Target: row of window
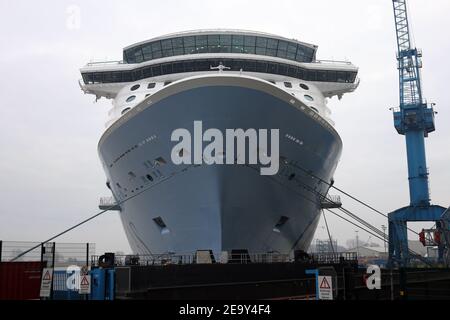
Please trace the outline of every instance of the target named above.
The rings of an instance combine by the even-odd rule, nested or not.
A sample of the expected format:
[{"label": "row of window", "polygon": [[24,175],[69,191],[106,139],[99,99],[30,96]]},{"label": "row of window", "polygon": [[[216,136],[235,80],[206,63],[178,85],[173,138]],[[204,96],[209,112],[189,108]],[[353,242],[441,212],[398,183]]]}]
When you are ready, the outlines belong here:
[{"label": "row of window", "polygon": [[132,82],[144,79],[168,74],[188,72],[212,71],[217,72],[217,70],[211,70],[211,66],[216,66],[222,64],[230,68],[231,71],[241,71],[267,73],[287,76],[309,81],[330,82],[353,83],[356,78],[357,72],[345,71],[317,70],[310,70],[295,66],[281,63],[270,62],[258,60],[234,59],[202,59],[198,60],[189,60],[160,64],[139,68],[133,71],[115,71],[87,73],[82,73],[84,84],[107,83]]},{"label": "row of window", "polygon": [[309,47],[292,42],[265,37],[222,34],[215,34],[213,35],[203,35],[180,37],[169,39],[155,41],[132,47],[132,48],[123,51],[123,60],[128,63],[138,63],[160,58],[180,55],[204,53],[233,53],[254,54],[278,57],[301,62],[312,62],[315,58],[315,50]]}]

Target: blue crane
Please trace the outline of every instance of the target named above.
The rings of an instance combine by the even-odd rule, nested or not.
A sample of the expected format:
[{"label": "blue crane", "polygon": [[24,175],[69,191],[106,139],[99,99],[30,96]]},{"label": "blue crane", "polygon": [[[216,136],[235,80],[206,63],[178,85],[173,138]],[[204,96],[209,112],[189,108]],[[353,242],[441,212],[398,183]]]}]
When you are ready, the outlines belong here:
[{"label": "blue crane", "polygon": [[[389,265],[394,266],[408,266],[412,255],[408,247],[407,226],[408,221],[427,221],[436,222],[435,234],[449,230],[444,215],[446,208],[431,204],[429,188],[429,173],[426,162],[425,139],[430,133],[435,131],[435,112],[433,108],[434,104],[430,105],[423,99],[420,70],[422,66],[421,58],[423,53],[412,45],[407,9],[406,0],[393,0],[398,50],[397,56],[399,75],[400,103],[399,108],[393,108],[394,124],[398,133],[405,136],[406,142],[409,183],[410,205],[395,211],[389,214]],[[446,247],[445,242],[438,237],[433,237],[437,240],[432,244],[438,246],[439,259],[442,263]]]}]

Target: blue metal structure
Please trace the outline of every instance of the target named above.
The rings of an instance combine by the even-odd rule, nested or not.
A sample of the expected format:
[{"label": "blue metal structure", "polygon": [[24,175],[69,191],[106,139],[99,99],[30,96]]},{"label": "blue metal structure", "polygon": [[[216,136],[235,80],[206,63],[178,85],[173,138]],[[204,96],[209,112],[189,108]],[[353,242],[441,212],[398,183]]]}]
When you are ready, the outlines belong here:
[{"label": "blue metal structure", "polygon": [[[428,105],[423,98],[422,93],[420,69],[422,68],[422,52],[412,46],[409,27],[406,0],[393,0],[398,50],[397,58],[398,62],[400,94],[400,106],[394,110],[394,124],[398,133],[405,136],[406,141],[410,198],[410,205],[395,211],[389,214],[389,265],[407,266],[411,258],[410,251],[408,247],[407,228],[407,221],[435,221],[438,229],[441,227],[442,215],[446,209],[440,206],[431,205],[428,178],[429,174],[426,162],[425,145],[425,137],[435,130],[434,113],[433,107]],[[442,262],[445,247],[441,244],[439,248],[439,258]]]},{"label": "blue metal structure", "polygon": [[115,300],[115,269],[111,268],[95,268],[90,271],[92,281],[91,286],[91,291],[90,300]]}]

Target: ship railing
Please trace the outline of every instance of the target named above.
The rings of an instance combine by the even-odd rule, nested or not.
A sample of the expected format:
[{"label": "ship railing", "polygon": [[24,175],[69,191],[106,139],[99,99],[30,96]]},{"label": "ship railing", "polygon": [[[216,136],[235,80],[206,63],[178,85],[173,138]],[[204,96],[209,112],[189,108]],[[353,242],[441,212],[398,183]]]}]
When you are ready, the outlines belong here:
[{"label": "ship railing", "polygon": [[[178,254],[169,253],[165,254],[141,255],[115,255],[114,266],[148,266],[181,265],[203,263],[209,263],[204,261],[197,261],[198,257],[197,253],[192,253]],[[267,264],[293,262],[294,258],[290,254],[272,253],[233,253],[226,252],[224,260],[224,253],[219,257],[215,258],[211,253],[210,263],[233,264],[250,264],[254,263],[263,264]],[[353,263],[358,261],[357,252],[316,252],[309,254],[307,262],[321,264],[330,264]],[[92,256],[91,259],[92,266],[99,266],[99,256]]]},{"label": "ship railing", "polygon": [[353,64],[349,61],[345,60],[334,60],[327,59],[323,60],[315,60],[315,63],[326,64],[338,64],[351,65]]},{"label": "ship railing", "polygon": [[273,263],[281,263],[288,262],[292,261],[292,260],[289,254],[271,253],[255,253],[257,254],[249,253],[241,253],[237,254],[235,253],[231,253],[228,258],[227,263],[244,264],[253,263],[264,263],[268,264]]},{"label": "ship railing", "polygon": [[107,210],[120,211],[121,209],[120,207],[112,196],[108,196],[110,197],[100,197],[99,205],[99,209],[102,210]]},{"label": "ship railing", "polygon": [[86,64],[86,66],[94,66],[111,65],[123,64],[126,63],[122,60],[111,60],[109,61],[91,61]]},{"label": "ship railing", "polygon": [[[150,266],[154,265],[158,266],[171,265],[176,265],[197,264],[197,253],[175,254],[169,254],[137,255],[114,255],[114,266]],[[223,256],[215,258],[211,256],[210,263],[247,264],[254,263],[262,263],[266,264],[291,262],[292,260],[289,254],[271,253],[227,253],[225,260]],[[91,256],[91,262],[92,266],[100,267],[99,260],[100,256]]]},{"label": "ship railing", "polygon": [[355,252],[318,252],[314,253],[310,254],[313,262],[321,264],[337,264],[345,262],[355,262],[358,260],[357,253]]},{"label": "ship railing", "polygon": [[111,196],[107,196],[103,197],[100,197],[100,202],[99,200],[101,206],[112,206],[116,204],[116,203],[115,199]]}]

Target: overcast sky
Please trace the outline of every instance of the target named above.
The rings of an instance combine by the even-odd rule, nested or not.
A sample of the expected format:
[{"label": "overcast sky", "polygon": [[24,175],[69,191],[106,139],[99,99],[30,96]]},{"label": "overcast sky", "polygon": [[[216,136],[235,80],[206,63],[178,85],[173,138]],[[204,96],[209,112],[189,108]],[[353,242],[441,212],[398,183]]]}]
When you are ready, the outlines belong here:
[{"label": "overcast sky", "polygon": [[[1,0],[0,5],[0,91],[1,95],[0,116],[0,240],[17,240],[40,241],[98,212],[98,198],[110,194],[105,186],[105,178],[97,153],[97,143],[104,129],[110,102],[103,99],[94,105],[94,96],[83,94],[78,86],[79,68],[92,59],[120,60],[122,56],[122,48],[133,43],[171,32],[205,28],[236,28],[268,32],[319,45],[318,59],[347,59],[360,67],[361,84],[356,93],[345,95],[341,102],[334,98],[330,103],[337,129],[344,142],[343,155],[335,176],[336,185],[387,213],[409,203],[406,160],[404,139],[395,132],[389,107],[398,106],[398,84],[395,55],[396,48],[391,0],[368,0],[220,1],[207,0],[203,1],[35,1]],[[450,113],[447,54],[450,50],[450,41],[446,34],[450,27],[450,2],[446,0],[409,0],[416,44],[424,51],[424,68],[423,73],[425,97],[437,104],[437,131],[427,140],[428,164],[431,170],[431,188],[433,203],[449,206],[450,166]],[[60,242],[95,242],[99,253],[109,250],[129,252],[129,248],[117,212],[107,214],[59,239]],[[342,244],[355,235],[355,228],[327,213],[332,235]],[[379,227],[387,221],[344,197],[344,206]],[[78,29],[69,17],[79,7],[81,17]],[[326,239],[322,221],[315,236]],[[360,240],[366,241],[369,236],[359,231]]]}]

